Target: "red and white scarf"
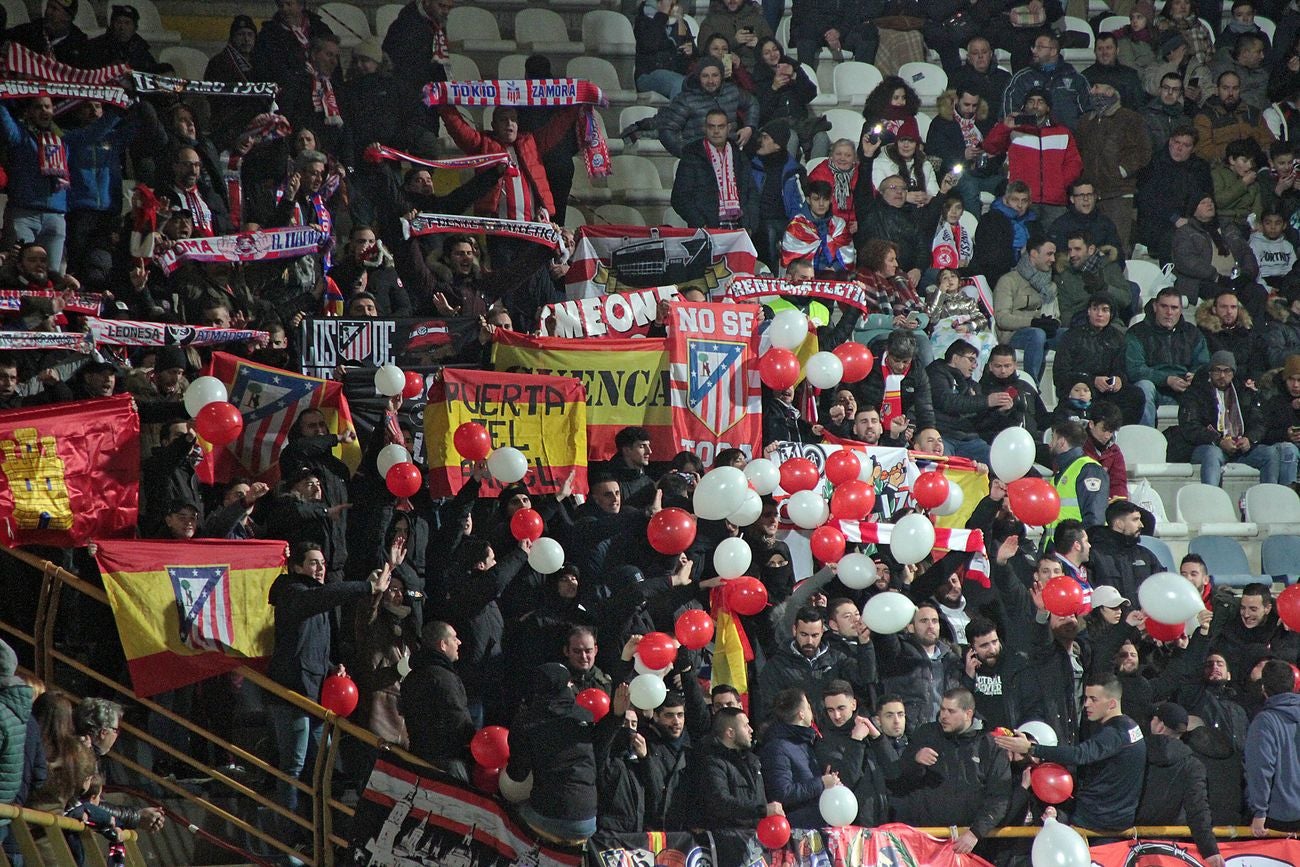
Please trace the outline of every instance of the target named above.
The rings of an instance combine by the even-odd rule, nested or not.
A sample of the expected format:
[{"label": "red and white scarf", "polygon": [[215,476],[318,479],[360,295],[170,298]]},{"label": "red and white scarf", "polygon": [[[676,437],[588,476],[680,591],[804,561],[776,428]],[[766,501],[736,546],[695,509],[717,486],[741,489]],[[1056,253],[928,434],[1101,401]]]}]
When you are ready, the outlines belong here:
[{"label": "red and white scarf", "polygon": [[732,147],[729,141],[722,148],[718,148],[706,140],[704,146],[712,164],[718,188],[719,209],[718,215],[721,222],[736,222],[741,214],[741,204],[733,157]]},{"label": "red and white scarf", "polygon": [[188,209],[192,215],[195,237],[213,237],[215,229],[212,212],[195,185],[189,189],[173,188],[182,205]]},{"label": "red and white scarf", "polygon": [[291,24],[286,20],[282,21],[282,25],[293,35],[301,47],[305,56],[310,47],[310,21],[304,13],[297,25]]},{"label": "red and white scarf", "polygon": [[941,221],[932,242],[932,267],[938,269],[957,269],[962,262],[969,262],[974,254],[970,234],[966,232],[959,223],[951,223]]},{"label": "red and white scarf", "polygon": [[38,169],[41,176],[55,179],[59,188],[66,189],[70,184],[66,147],[60,130],[54,125],[47,129],[29,128],[36,142]]},{"label": "red and white scarf", "polygon": [[954,115],[962,135],[963,141],[966,147],[979,147],[983,141],[983,136],[978,128],[975,118],[966,118],[955,112]]},{"label": "red and white scarf", "polygon": [[224,155],[223,177],[228,193],[230,219],[235,226],[242,224],[242,161],[247,154],[255,146],[282,138],[292,132],[292,126],[289,120],[284,116],[268,112],[256,115],[245,129],[246,135],[240,138],[241,145]]},{"label": "red and white scarf", "polygon": [[445,105],[550,107],[583,106],[581,117],[575,129],[589,176],[598,177],[610,174],[611,168],[607,144],[596,122],[593,106],[606,106],[609,102],[600,87],[588,81],[568,78],[525,80],[486,80],[431,82],[424,87],[424,104],[433,107]]},{"label": "red and white scarf", "polygon": [[323,114],[326,126],[343,126],[343,121],[330,76],[321,74],[312,64],[308,63],[307,68],[308,73],[312,78],[312,95],[313,109]]},{"label": "red and white scarf", "polygon": [[0,74],[5,80],[0,82],[0,99],[29,98],[40,96],[86,98],[100,100],[121,107],[130,106],[131,99],[120,85],[122,80],[132,72],[127,64],[118,64],[92,69],[79,69],[33,51],[11,40],[0,58]]},{"label": "red and white scarf", "polygon": [[466,169],[479,170],[497,165],[507,165],[511,162],[507,153],[489,153],[444,159],[432,159],[419,157],[381,144],[376,144],[366,148],[363,152],[363,160],[376,166],[386,160],[401,162],[406,162],[431,168],[458,170]]},{"label": "red and white scarf", "polygon": [[155,263],[167,274],[173,273],[183,261],[211,262],[247,262],[277,260],[298,257],[315,253],[330,239],[325,234],[314,229],[299,227],[281,227],[231,235],[188,239],[176,241],[165,251],[155,255]]},{"label": "red and white scarf", "polygon": [[884,376],[884,388],[880,410],[881,423],[887,430],[891,421],[896,417],[903,415],[902,396],[902,384],[905,377],[910,371],[912,363],[908,364],[901,375],[896,373],[887,365],[888,356],[887,351],[882,350],[877,361],[879,368]]}]

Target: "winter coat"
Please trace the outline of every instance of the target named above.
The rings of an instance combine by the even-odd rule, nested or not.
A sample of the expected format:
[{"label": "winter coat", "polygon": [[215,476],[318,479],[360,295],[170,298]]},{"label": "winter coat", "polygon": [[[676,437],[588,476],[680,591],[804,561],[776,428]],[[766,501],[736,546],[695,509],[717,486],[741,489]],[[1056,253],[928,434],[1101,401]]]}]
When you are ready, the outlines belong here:
[{"label": "winter coat", "polygon": [[1117,62],[1110,65],[1092,64],[1081,72],[1090,85],[1104,84],[1113,87],[1120,99],[1120,104],[1124,109],[1135,111],[1140,110],[1147,98],[1140,76],[1136,68]]},{"label": "winter coat", "polygon": [[1123,312],[1132,309],[1134,301],[1129,282],[1125,276],[1123,262],[1116,247],[1098,247],[1098,251],[1105,258],[1093,272],[1078,271],[1070,264],[1068,256],[1058,255],[1055,282],[1058,292],[1059,320],[1063,326],[1072,327],[1076,317],[1085,318],[1090,299],[1094,294],[1105,293],[1111,301],[1113,314],[1112,321],[1124,321]]},{"label": "winter coat", "polygon": [[1035,204],[1065,206],[1068,202],[1068,187],[1080,177],[1084,165],[1074,136],[1069,125],[1055,115],[1046,125],[1024,124],[1009,128],[1003,123],[994,124],[985,140],[985,150],[992,154],[1007,154],[1008,180],[1020,180],[1029,184],[1031,199]]},{"label": "winter coat", "polygon": [[419,641],[418,627],[409,614],[402,618],[383,607],[384,593],[372,593],[370,599],[357,604],[354,612],[353,625],[356,647],[349,671],[359,690],[361,697],[356,722],[390,743],[406,747],[409,742],[404,718],[399,709],[399,700],[402,683],[398,665],[404,655],[413,652]]},{"label": "winter coat", "polygon": [[1237,362],[1237,379],[1257,378],[1263,371],[1264,365],[1260,356],[1260,331],[1255,328],[1252,316],[1244,307],[1239,307],[1237,322],[1231,329],[1224,328],[1222,321],[1214,313],[1214,299],[1206,299],[1197,306],[1194,316],[1195,322],[1206,340],[1209,354],[1222,350],[1231,352]]},{"label": "winter coat", "polygon": [[[7,194],[11,206],[60,214],[68,212],[70,187],[59,183],[61,179],[40,174],[37,139],[26,123],[17,119],[7,107],[0,114],[0,129],[9,155],[5,164],[8,174]],[[109,111],[97,120],[83,127],[64,131],[62,136],[67,154],[69,176],[76,172],[93,172],[95,167],[88,159],[91,150],[121,122],[121,114]],[[86,182],[86,175],[82,173],[81,182]]]},{"label": "winter coat", "polygon": [[[1229,683],[1209,683],[1198,677],[1196,682],[1183,685],[1173,695],[1173,700],[1185,708],[1188,712],[1201,718],[1205,724],[1206,730],[1220,734],[1226,739],[1227,748],[1237,754],[1238,760],[1244,751],[1249,722],[1246,711],[1237,692]],[[1240,799],[1238,799],[1237,813],[1240,809]]]},{"label": "winter coat", "polygon": [[1259,217],[1262,213],[1263,201],[1261,185],[1257,182],[1246,185],[1231,168],[1223,164],[1215,164],[1212,168],[1213,194],[1218,218],[1224,222],[1244,222],[1247,216],[1253,214]]},{"label": "winter coat", "polygon": [[711,740],[698,749],[698,766],[695,777],[699,790],[699,826],[710,828],[748,828],[765,816],[768,797],[765,791],[762,763],[758,755],[750,750],[731,749]]},{"label": "winter coat", "polygon": [[823,688],[833,680],[847,680],[861,697],[866,697],[876,674],[875,650],[872,644],[858,644],[854,649],[856,656],[851,655],[825,641],[813,659],[806,658],[791,641],[768,659],[761,669],[759,680],[761,708],[753,717],[757,723],[767,719],[771,712],[771,704],[778,693],[787,688],[797,688],[810,696],[820,695]]},{"label": "winter coat", "polygon": [[1001,276],[994,285],[994,318],[999,342],[1007,343],[1017,331],[1031,326],[1034,319],[1043,315],[1043,302],[1041,293],[1016,270],[1011,270]]},{"label": "winter coat", "polygon": [[0,641],[0,803],[14,803],[24,783],[25,747],[33,700],[32,688],[23,680],[15,675],[17,664],[17,655],[7,643]]},{"label": "winter coat", "polygon": [[719,34],[727,38],[733,50],[747,67],[753,68],[759,61],[753,48],[738,43],[736,37],[741,30],[749,28],[759,40],[775,34],[757,4],[743,3],[734,11],[728,9],[725,0],[711,0],[707,14],[699,26],[697,51],[701,56],[706,53],[706,41],[714,34]]},{"label": "winter coat", "polygon": [[1125,360],[1129,381],[1149,380],[1160,390],[1172,394],[1165,384],[1167,378],[1197,371],[1209,363],[1209,355],[1204,337],[1192,323],[1179,319],[1172,328],[1164,328],[1156,324],[1153,316],[1149,315],[1144,320],[1131,327],[1126,334]]},{"label": "winter coat", "polygon": [[531,773],[534,781],[528,805],[545,817],[567,820],[595,819],[597,812],[596,766],[593,744],[593,727],[591,712],[575,704],[572,695],[566,692],[562,696],[534,704],[522,712],[511,727],[509,737],[510,757],[507,770],[512,780],[523,780]]},{"label": "winter coat", "polygon": [[872,642],[876,647],[881,683],[884,694],[901,696],[905,705],[908,730],[912,731],[921,724],[931,722],[936,718],[942,693],[948,689],[960,685],[961,659],[951,645],[941,639],[938,647],[941,653],[937,659],[931,659],[911,634],[884,635],[875,635]]},{"label": "winter coat", "polygon": [[1023,215],[1018,215],[1000,197],[991,204],[987,212],[980,216],[974,238],[974,252],[969,272],[985,276],[995,284],[998,278],[1014,269],[1022,251],[1015,246],[1015,225],[1022,224],[1031,235],[1038,226],[1038,216],[1031,208]]},{"label": "winter coat", "polygon": [[703,140],[705,117],[710,110],[721,109],[735,125],[736,130],[748,127],[757,130],[761,121],[759,106],[752,96],[731,83],[725,81],[715,93],[707,93],[702,89],[697,72],[687,78],[682,90],[669,104],[661,109],[657,116],[660,140],[668,152],[682,158],[686,144]]},{"label": "winter coat", "polygon": [[976,419],[976,428],[982,439],[991,443],[998,433],[1010,427],[1024,427],[1037,441],[1041,431],[1050,425],[1049,416],[1036,385],[1016,374],[1004,379],[999,379],[986,367],[979,382],[980,394],[986,399],[988,395],[997,392],[1008,393],[1012,398],[1012,405],[1006,409],[987,409]]},{"label": "winter coat", "polygon": [[886,779],[887,773],[897,763],[897,756],[884,737],[856,740],[850,735],[856,722],[851,719],[841,726],[835,727],[828,721],[819,725],[823,737],[814,743],[814,752],[820,768],[828,766],[840,776],[841,783],[851,789],[857,799],[858,811],[854,824],[871,827],[892,821],[892,808]]},{"label": "winter coat", "polygon": [[[1068,650],[1052,637],[1046,623],[1034,623],[1034,646],[1031,655],[1031,676],[1039,682],[1043,705],[1043,720],[1054,729],[1061,744],[1075,744],[1079,737],[1079,725],[1082,709],[1076,700],[1073,668]],[[1086,630],[1075,639],[1078,650],[1078,660],[1086,674],[1092,667],[1095,657],[1090,636]]]},{"label": "winter coat", "polygon": [[1196,204],[1203,198],[1214,194],[1209,162],[1194,154],[1183,162],[1176,162],[1170,157],[1167,146],[1154,155],[1151,161],[1139,176],[1135,202],[1137,213],[1134,242],[1145,244],[1160,261],[1169,261],[1172,236],[1176,222],[1194,211]]},{"label": "winter coat", "polygon": [[1209,808],[1213,825],[1242,825],[1244,795],[1242,754],[1239,748],[1235,750],[1226,734],[1208,727],[1200,727],[1184,735],[1183,740],[1204,768],[1207,780],[1213,779],[1216,783],[1208,788]]},{"label": "winter coat", "polygon": [[937,427],[944,438],[963,441],[976,438],[975,419],[988,408],[987,399],[980,394],[975,382],[965,376],[943,359],[937,359],[926,367]]},{"label": "winter coat", "polygon": [[988,728],[1003,726],[1014,728],[1024,721],[1041,717],[1042,707],[1038,684],[1030,677],[1028,659],[1025,653],[1004,647],[996,666],[991,668],[978,664],[973,678],[966,675],[965,668],[961,672],[961,685],[971,691],[974,697],[977,715]]},{"label": "winter coat", "polygon": [[71,186],[68,192],[68,209],[118,213],[121,208],[122,159],[124,153],[141,127],[135,113],[125,117],[116,113],[109,125],[93,138],[78,141],[75,148],[68,142],[68,155]]},{"label": "winter coat", "polygon": [[6,34],[8,40],[21,44],[39,55],[51,56],[57,61],[79,68],[86,68],[85,53],[90,38],[75,22],[69,24],[69,30],[54,44],[45,28],[45,22],[41,16],[24,23],[13,26]]},{"label": "winter coat", "polygon": [[1176,738],[1168,735],[1149,735],[1146,739],[1146,765],[1142,792],[1135,819],[1137,825],[1189,825],[1202,859],[1218,854],[1218,846],[1212,830],[1213,824],[1208,800],[1206,771],[1188,746]]},{"label": "winter coat", "polygon": [[1109,585],[1116,588],[1125,599],[1136,600],[1138,586],[1151,575],[1165,570],[1154,553],[1139,543],[1138,536],[1126,536],[1104,525],[1088,529],[1091,549],[1088,567],[1089,580],[1095,586]]},{"label": "winter coat", "polygon": [[1151,142],[1153,155],[1166,150],[1169,137],[1174,129],[1190,120],[1181,101],[1171,106],[1165,105],[1158,96],[1149,100],[1141,110],[1141,115]]},{"label": "winter coat", "polygon": [[1002,97],[1000,117],[1004,117],[1021,112],[1028,92],[1035,89],[1045,89],[1050,93],[1053,113],[1063,125],[1072,129],[1078,124],[1079,120],[1092,106],[1088,80],[1065,61],[1059,60],[1050,72],[1036,65],[1025,66],[1012,76]]},{"label": "winter coat", "polygon": [[[916,730],[897,766],[897,779],[891,780],[890,785],[897,821],[917,827],[951,824],[969,826],[972,833],[981,838],[1000,824],[1006,813],[1010,798],[1011,776],[1006,753],[997,748],[981,720],[976,719],[964,732],[953,734],[945,733],[936,722],[927,722]],[[916,754],[926,747],[938,753],[938,762],[928,767],[917,762]]]},{"label": "winter coat", "polygon": [[1083,453],[1100,463],[1109,481],[1109,499],[1128,498],[1127,470],[1125,458],[1113,434],[1107,443],[1099,443],[1092,435],[1089,428],[1083,447]]},{"label": "winter coat", "polygon": [[[928,268],[931,261],[931,243],[940,214],[942,199],[936,195],[925,207],[907,203],[898,208],[888,205],[883,198],[878,198],[869,206],[858,211],[858,229],[854,241],[860,246],[870,239],[878,238],[894,242],[898,247],[898,265],[901,272]],[[871,167],[865,164],[859,169],[860,175],[857,191],[870,190]]]},{"label": "winter coat", "polygon": [[[720,225],[719,207],[720,192],[712,161],[707,150],[709,144],[701,139],[686,144],[680,151],[681,158],[674,180],[671,201],[673,207],[689,226],[716,228]],[[744,154],[734,142],[730,142],[729,147],[741,210],[738,220],[747,231],[756,231],[758,223],[758,194],[753,173],[748,168]]]},{"label": "winter coat", "polygon": [[[1100,249],[1109,247],[1122,254],[1123,248],[1115,222],[1099,210],[1095,209],[1086,215],[1079,212],[1071,206],[1060,216],[1053,220],[1047,230],[1047,235],[1056,245],[1058,253],[1058,264],[1064,258],[1068,235],[1077,231],[1087,232],[1093,243]],[[1131,304],[1131,299],[1126,299],[1126,306]]]},{"label": "winter coat", "polygon": [[1268,425],[1264,442],[1270,444],[1292,441],[1290,437],[1290,427],[1300,427],[1300,410],[1293,405],[1289,392],[1269,396],[1262,404],[1262,412]]},{"label": "winter coat", "polygon": [[1072,326],[1058,340],[1053,368],[1053,377],[1058,403],[1063,403],[1077,378],[1086,378],[1091,384],[1095,376],[1118,377],[1123,385],[1130,384],[1124,367],[1125,334],[1113,324],[1099,330],[1088,323]]},{"label": "winter coat", "polygon": [[694,56],[683,54],[678,46],[692,42],[691,35],[678,36],[676,23],[670,24],[668,16],[647,3],[634,17],[633,28],[636,46],[635,67],[635,77],[639,77],[661,69],[672,71],[685,75],[689,69]]},{"label": "winter coat", "polygon": [[412,96],[418,95],[418,88],[429,82],[447,81],[447,71],[443,65],[433,58],[434,27],[431,21],[422,13],[420,0],[413,0],[404,5],[384,37],[382,49],[391,61],[395,76],[413,88]]},{"label": "winter coat", "polygon": [[444,766],[450,761],[466,761],[470,741],[476,729],[469,712],[465,687],[449,658],[434,647],[417,650],[411,657],[411,671],[401,684],[399,707],[406,724],[411,752],[435,765]]},{"label": "winter coat", "polygon": [[[933,426],[935,422],[933,406],[929,386],[929,379],[921,365],[914,360],[901,384],[902,411],[911,419],[918,429]],[[860,406],[880,407],[884,397],[885,379],[881,369],[882,363],[877,362],[867,377],[855,386],[854,392]],[[870,348],[877,359],[883,358],[887,340],[876,340]]]},{"label": "winter coat", "polygon": [[648,781],[648,763],[631,752],[631,730],[624,725],[625,719],[608,713],[595,727],[593,733],[593,747],[596,766],[597,806],[598,830],[614,833],[639,833],[646,826],[646,788]]},{"label": "winter coat", "polygon": [[[1167,433],[1169,461],[1189,461],[1195,447],[1203,445],[1216,445],[1224,434],[1219,428],[1216,391],[1208,375],[1198,376],[1178,400],[1178,425]],[[1253,445],[1262,442],[1266,431],[1265,422],[1255,395],[1235,381],[1229,386],[1236,392],[1243,428],[1242,433]]]},{"label": "winter coat", "polygon": [[[791,155],[787,153],[785,161],[780,170],[779,182],[781,189],[780,197],[786,220],[791,219],[804,211],[805,205],[803,190],[804,173],[803,166]],[[770,168],[763,158],[756,154],[749,159],[754,189],[754,207],[757,209],[766,184],[770,182],[768,176]]]},{"label": "winter coat", "polygon": [[[949,89],[939,96],[936,105],[936,114],[930,125],[925,144],[925,152],[930,158],[938,157],[941,161],[940,173],[948,173],[955,164],[960,163],[977,176],[984,177],[999,169],[1002,163],[1002,158],[986,156],[984,165],[978,167],[974,164],[969,165],[965,155],[966,143],[955,114],[957,91]],[[975,115],[975,128],[985,139],[997,121],[989,116],[989,104],[981,99]]]},{"label": "winter coat", "polygon": [[504,676],[502,651],[504,623],[497,599],[526,564],[527,555],[520,547],[498,554],[496,565],[486,572],[475,570],[470,564],[449,582],[446,602],[441,606],[432,606],[444,610],[463,642],[460,652],[461,667],[467,691],[471,696],[480,697],[490,688],[498,688]]},{"label": "winter coat", "polygon": [[[308,59],[306,49],[285,24],[281,13],[277,13],[264,22],[257,35],[252,55],[253,71],[253,80],[281,82],[289,73],[304,67]],[[303,13],[307,19],[308,39],[333,34],[332,29],[314,12],[305,9]],[[385,47],[396,67],[401,60]]]},{"label": "winter coat", "polygon": [[371,588],[369,582],[338,582],[321,585],[307,575],[287,571],[274,581],[269,592],[269,602],[274,608],[274,647],[268,668],[268,675],[282,686],[315,701],[319,701],[322,682],[331,669],[331,613],[335,608],[368,595]]},{"label": "winter coat", "polygon": [[1271,319],[1264,324],[1260,340],[1264,363],[1260,366],[1270,369],[1282,367],[1289,355],[1300,353],[1300,317],[1290,312],[1288,303],[1285,297],[1276,297],[1269,300],[1267,311]]},{"label": "winter coat", "polygon": [[1253,139],[1266,154],[1275,138],[1265,123],[1260,110],[1243,102],[1230,111],[1216,94],[1208,98],[1192,121],[1199,135],[1194,152],[1204,160],[1223,160],[1227,146],[1230,142],[1242,139]]},{"label": "winter coat", "polygon": [[1094,185],[1098,201],[1135,194],[1137,174],[1151,161],[1152,152],[1150,139],[1138,114],[1129,108],[1121,106],[1107,115],[1093,110],[1081,119],[1075,133],[1078,149],[1083,165],[1081,177]]},{"label": "winter coat", "polygon": [[1267,817],[1276,821],[1293,822],[1300,820],[1300,749],[1294,734],[1300,724],[1300,694],[1287,693],[1267,697],[1263,708],[1252,721],[1247,736],[1245,759],[1247,805],[1252,818]]},{"label": "winter coat", "polygon": [[798,726],[777,720],[768,729],[759,750],[766,794],[769,799],[781,803],[787,818],[793,827],[819,827],[822,821],[818,802],[824,789],[821,767],[813,749],[816,730],[810,726]]},{"label": "winter coat", "polygon": [[[793,80],[779,88],[773,88],[774,75],[765,63],[760,62],[753,75],[754,94],[761,115],[765,123],[777,119],[788,119],[804,146],[809,145],[811,135],[805,136],[810,127],[810,105],[817,95],[817,86],[794,58],[784,56],[781,62],[790,63],[795,72]],[[778,143],[788,146],[788,141]]]}]

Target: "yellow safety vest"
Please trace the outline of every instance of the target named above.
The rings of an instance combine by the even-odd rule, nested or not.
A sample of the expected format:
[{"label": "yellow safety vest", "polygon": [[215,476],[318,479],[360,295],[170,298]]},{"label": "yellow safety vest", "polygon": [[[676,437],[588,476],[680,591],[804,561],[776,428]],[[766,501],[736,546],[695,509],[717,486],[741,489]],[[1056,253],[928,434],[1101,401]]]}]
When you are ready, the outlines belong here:
[{"label": "yellow safety vest", "polygon": [[763,304],[775,314],[787,309],[801,310],[807,314],[817,328],[829,325],[831,311],[824,303],[815,299],[808,299],[809,303],[806,309],[794,303],[788,298],[778,296]]},{"label": "yellow safety vest", "polygon": [[1060,498],[1061,507],[1058,519],[1045,529],[1045,537],[1050,538],[1052,529],[1061,521],[1068,519],[1082,520],[1077,491],[1077,485],[1078,477],[1084,467],[1090,464],[1101,466],[1099,462],[1086,455],[1082,455],[1073,461],[1059,477],[1053,482]]}]

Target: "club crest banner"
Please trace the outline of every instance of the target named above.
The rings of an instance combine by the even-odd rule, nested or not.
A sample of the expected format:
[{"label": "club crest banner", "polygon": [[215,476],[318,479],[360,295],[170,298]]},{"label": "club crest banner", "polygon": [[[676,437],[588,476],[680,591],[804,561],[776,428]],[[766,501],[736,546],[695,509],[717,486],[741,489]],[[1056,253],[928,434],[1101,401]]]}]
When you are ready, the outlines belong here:
[{"label": "club crest banner", "polygon": [[748,234],[744,230],[702,229],[695,230],[668,227],[608,226],[583,226],[577,232],[571,267],[566,276],[567,292],[570,299],[587,298],[675,284],[680,292],[693,287],[714,298],[724,296],[733,278],[752,274],[757,264],[756,250]]}]

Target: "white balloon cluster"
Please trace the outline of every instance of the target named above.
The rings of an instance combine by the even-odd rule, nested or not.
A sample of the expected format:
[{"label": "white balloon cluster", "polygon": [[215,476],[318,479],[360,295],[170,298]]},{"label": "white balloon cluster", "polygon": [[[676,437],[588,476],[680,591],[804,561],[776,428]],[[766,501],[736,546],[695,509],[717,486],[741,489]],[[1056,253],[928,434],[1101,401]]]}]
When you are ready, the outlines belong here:
[{"label": "white balloon cluster", "polygon": [[716,467],[705,474],[696,486],[692,499],[694,512],[698,518],[706,520],[724,520],[745,506],[745,502],[750,491],[748,479],[743,471],[733,466]]},{"label": "white balloon cluster", "polygon": [[226,385],[218,378],[211,376],[199,376],[186,387],[183,397],[184,406],[191,417],[197,417],[202,408],[211,403],[228,401],[228,393]]}]

